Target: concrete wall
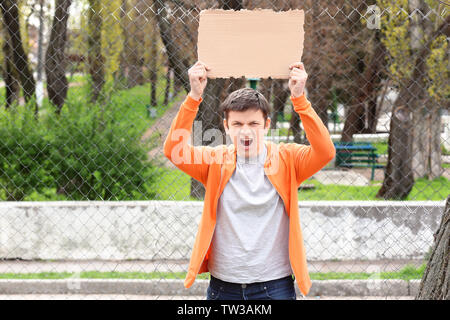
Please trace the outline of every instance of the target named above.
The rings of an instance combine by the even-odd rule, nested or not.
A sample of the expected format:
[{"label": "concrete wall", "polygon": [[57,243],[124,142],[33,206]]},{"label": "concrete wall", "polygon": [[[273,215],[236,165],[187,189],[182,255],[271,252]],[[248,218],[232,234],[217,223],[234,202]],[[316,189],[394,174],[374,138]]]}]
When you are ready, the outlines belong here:
[{"label": "concrete wall", "polygon": [[[0,258],[49,259],[189,259],[203,205],[203,202],[154,201],[124,202],[88,202],[0,202]],[[361,201],[307,201],[299,203],[300,217],[303,230],[308,260],[355,259],[423,258],[433,243],[433,234],[438,228],[444,207],[446,201],[409,202]]]}]

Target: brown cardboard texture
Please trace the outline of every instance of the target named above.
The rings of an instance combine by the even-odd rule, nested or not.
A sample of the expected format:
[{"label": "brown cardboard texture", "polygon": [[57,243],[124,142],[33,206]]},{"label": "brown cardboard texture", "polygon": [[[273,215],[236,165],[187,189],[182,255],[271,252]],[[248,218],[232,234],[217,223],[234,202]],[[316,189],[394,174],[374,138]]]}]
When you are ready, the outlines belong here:
[{"label": "brown cardboard texture", "polygon": [[289,79],[289,65],[295,62],[301,61],[304,36],[304,11],[298,9],[278,12],[268,9],[238,10],[240,11],[216,9],[210,9],[200,11],[197,48],[198,59],[208,65],[211,69],[208,73],[208,78],[220,78],[237,77],[258,78]]}]

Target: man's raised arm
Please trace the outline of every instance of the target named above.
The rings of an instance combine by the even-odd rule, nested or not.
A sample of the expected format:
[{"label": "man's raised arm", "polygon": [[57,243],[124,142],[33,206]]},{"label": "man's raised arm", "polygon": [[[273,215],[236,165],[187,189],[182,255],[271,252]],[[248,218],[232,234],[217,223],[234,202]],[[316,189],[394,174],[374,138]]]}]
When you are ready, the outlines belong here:
[{"label": "man's raised arm", "polygon": [[193,123],[198,111],[199,106],[202,101],[202,95],[207,83],[207,70],[210,70],[204,63],[197,61],[188,71],[191,89],[181,106],[171,125],[170,129],[164,144],[164,155],[181,170],[202,183],[206,183],[208,169],[209,165],[203,161],[203,154],[205,147],[195,147],[189,144],[189,141]]},{"label": "man's raised arm", "polygon": [[307,179],[322,168],[335,157],[335,148],[327,129],[320,118],[312,107],[310,102],[306,98],[304,92],[307,76],[303,63],[295,63],[290,66],[291,72],[289,82],[289,87],[291,91],[291,99],[294,109],[299,115],[301,120],[310,146],[297,144],[292,145],[294,152],[297,184],[300,185],[303,181]]}]

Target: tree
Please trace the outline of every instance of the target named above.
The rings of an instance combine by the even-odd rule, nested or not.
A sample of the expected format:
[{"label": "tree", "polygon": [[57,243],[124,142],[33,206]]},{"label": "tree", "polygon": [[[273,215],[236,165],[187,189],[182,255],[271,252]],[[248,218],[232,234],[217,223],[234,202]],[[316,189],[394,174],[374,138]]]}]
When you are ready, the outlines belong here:
[{"label": "tree", "polygon": [[65,50],[67,35],[67,23],[69,16],[69,9],[71,4],[71,0],[56,0],[55,5],[56,5],[49,43],[46,54],[45,63],[45,68],[47,80],[47,88],[49,100],[56,106],[56,113],[60,114],[62,108],[66,98],[68,89],[68,81],[65,75],[66,63]]},{"label": "tree", "polygon": [[[20,23],[18,6],[17,1],[9,0],[1,0],[0,5],[3,17],[4,24],[3,25],[7,32],[8,40],[4,42],[8,44],[8,55],[4,54],[6,59],[11,56],[12,65],[7,68],[6,73],[11,72],[16,73],[26,102],[30,101],[30,100],[35,93],[35,81],[32,74],[27,56],[24,49],[20,28]],[[8,86],[14,83],[14,80],[6,79]],[[10,94],[14,94],[14,88],[9,87]],[[16,69],[17,73],[13,71]]]},{"label": "tree", "polygon": [[169,68],[173,68],[175,79],[178,80],[186,91],[189,92],[189,82],[188,78],[187,71],[190,66],[190,60],[183,58],[184,51],[182,47],[177,46],[172,30],[175,28],[175,25],[170,22],[167,17],[169,16],[167,9],[166,3],[162,4],[161,1],[154,0],[154,7],[157,14],[156,16],[157,20],[158,28],[160,32],[160,36],[164,45],[166,52],[168,60]]},{"label": "tree", "polygon": [[[424,35],[424,41],[419,41],[420,49],[414,50],[414,54],[407,61],[403,56],[403,46],[409,46],[409,40],[405,44],[404,35],[402,30],[403,24],[400,29],[392,27],[386,31],[387,40],[399,42],[395,46],[386,41],[388,50],[394,60],[390,64],[391,75],[400,85],[399,94],[393,107],[388,144],[388,162],[383,183],[376,196],[385,199],[405,199],[414,185],[413,157],[418,150],[413,148],[420,136],[426,131],[418,132],[414,126],[422,127],[424,117],[418,118],[429,101],[429,97],[427,93],[427,62],[433,45],[443,34],[446,38],[450,36],[450,16],[449,14],[436,30]],[[395,25],[399,23],[395,21],[390,23]],[[438,138],[440,137],[440,130],[438,130]],[[440,162],[440,147],[438,153]]]},{"label": "tree", "polygon": [[373,31],[374,36],[372,41],[373,53],[364,55],[371,55],[367,64],[362,58],[361,61],[363,72],[360,72],[357,78],[358,88],[355,95],[354,104],[348,108],[348,113],[345,121],[341,139],[344,142],[349,142],[353,140],[353,134],[362,133],[376,133],[376,128],[378,116],[377,104],[378,90],[381,82],[384,62],[385,50],[380,38],[380,30]]},{"label": "tree", "polygon": [[437,231],[434,235],[434,242],[431,255],[421,281],[418,294],[416,296],[416,300],[427,300],[431,299],[436,300],[450,300],[450,217],[450,194],[447,198],[445,208],[442,217],[440,225]]},{"label": "tree", "polygon": [[3,27],[1,31],[4,37],[0,37],[0,41],[2,48],[2,59],[3,63],[1,69],[3,79],[5,83],[5,89],[6,101],[5,108],[8,109],[14,102],[18,100],[20,93],[20,83],[19,83],[17,71],[13,63],[12,50],[10,38],[8,33],[6,29]]},{"label": "tree", "polygon": [[[432,180],[442,174],[440,142],[440,110],[448,107],[447,100],[450,93],[448,62],[448,40],[441,34],[432,39],[423,58],[426,62],[423,66],[420,90],[414,93],[419,103],[411,108],[412,126],[412,145],[411,149],[412,165],[412,171],[414,178],[427,177]],[[428,0],[394,1],[390,0],[377,1],[384,13],[382,17],[382,30],[383,36],[382,40],[387,49],[388,55],[388,71],[392,82],[399,88],[407,85],[415,67],[414,63],[424,43],[428,41],[438,27],[449,13],[440,6],[440,2]]]},{"label": "tree", "polygon": [[103,22],[101,0],[89,0],[89,9],[88,14],[89,18],[88,29],[88,57],[89,73],[91,77],[91,102],[96,102],[105,82],[104,60],[105,60],[102,54],[101,38],[102,22]]},{"label": "tree", "polygon": [[148,9],[149,1],[133,0],[129,1],[123,0],[122,5],[123,16],[122,17],[122,26],[124,37],[124,46],[121,63],[121,74],[126,80],[125,84],[127,89],[144,83],[143,62],[144,50],[142,50],[142,43],[144,43],[144,37],[146,18],[144,15],[139,14],[139,12],[146,12]]},{"label": "tree", "polygon": [[[145,65],[148,66],[148,71],[145,77],[150,79],[151,84],[150,103],[151,106],[157,106],[157,101],[156,92],[158,80],[158,64],[159,56],[158,52],[159,40],[155,15],[153,10],[147,10],[148,14],[147,15],[150,22],[146,27],[145,38],[145,47],[151,49],[144,52]],[[148,8],[153,8],[152,6],[153,4],[151,0],[146,0]]]},{"label": "tree", "polygon": [[121,0],[109,0],[105,1],[102,1],[102,16],[108,18],[102,19],[101,41],[102,55],[104,58],[104,69],[105,83],[112,84],[116,78],[116,74],[119,68],[120,57],[123,49],[123,30],[118,22],[121,18],[119,13],[121,4]]}]

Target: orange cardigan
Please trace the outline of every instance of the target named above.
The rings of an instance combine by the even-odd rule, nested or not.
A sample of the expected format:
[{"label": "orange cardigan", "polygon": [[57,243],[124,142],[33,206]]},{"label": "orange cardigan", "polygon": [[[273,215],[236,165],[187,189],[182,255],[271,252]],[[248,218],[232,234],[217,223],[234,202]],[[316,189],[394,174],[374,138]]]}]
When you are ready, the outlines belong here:
[{"label": "orange cardigan", "polygon": [[[265,140],[267,151],[267,157],[264,166],[265,173],[278,192],[284,203],[290,221],[289,226],[289,255],[291,266],[301,293],[306,296],[311,286],[298,211],[298,189],[301,183],[317,172],[335,157],[335,149],[328,131],[306,97],[303,95],[295,98],[290,97],[295,111],[299,114],[310,145],[291,143],[282,143],[276,144]],[[193,146],[189,144],[189,136],[202,98],[198,101],[187,95],[171,125],[169,133],[164,144],[164,153],[178,168],[203,184],[206,190],[203,210],[190,260],[188,271],[184,284],[186,288],[190,288],[198,274],[208,272],[207,265],[211,244],[216,222],[216,211],[219,198],[236,167],[236,148],[232,145],[221,145],[216,147],[202,146]],[[179,161],[182,156],[184,161]]]}]

